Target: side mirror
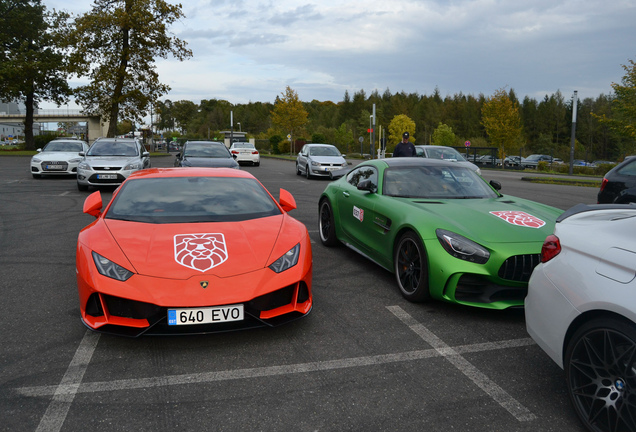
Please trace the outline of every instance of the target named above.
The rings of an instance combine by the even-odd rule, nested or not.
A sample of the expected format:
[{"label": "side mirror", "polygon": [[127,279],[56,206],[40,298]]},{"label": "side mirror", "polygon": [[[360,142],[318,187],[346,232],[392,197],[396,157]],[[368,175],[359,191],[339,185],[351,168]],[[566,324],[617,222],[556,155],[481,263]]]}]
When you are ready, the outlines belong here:
[{"label": "side mirror", "polygon": [[149,157],[150,155],[150,153],[146,151],[147,152],[143,152],[142,156],[145,157]]},{"label": "side mirror", "polygon": [[358,183],[357,188],[358,190],[367,191],[373,193],[377,192],[376,191],[376,186],[371,180],[367,179]]},{"label": "side mirror", "polygon": [[97,217],[101,214],[101,210],[103,206],[102,198],[100,191],[96,191],[87,197],[84,203],[83,208],[83,212],[92,216]]},{"label": "side mirror", "polygon": [[84,157],[85,156],[85,152],[83,151],[81,152],[79,152],[78,155]]},{"label": "side mirror", "polygon": [[284,211],[288,212],[297,208],[296,202],[291,193],[286,190],[281,188],[279,198],[279,203]]},{"label": "side mirror", "polygon": [[488,183],[497,191],[501,190],[502,186],[500,182],[495,180],[492,180]]}]

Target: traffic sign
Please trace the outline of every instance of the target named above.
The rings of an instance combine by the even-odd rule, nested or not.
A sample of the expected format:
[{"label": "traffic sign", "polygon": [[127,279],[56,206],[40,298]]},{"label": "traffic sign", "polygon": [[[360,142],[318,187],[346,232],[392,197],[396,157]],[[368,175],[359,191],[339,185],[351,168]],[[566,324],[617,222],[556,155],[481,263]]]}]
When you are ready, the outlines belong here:
[{"label": "traffic sign", "polygon": [[465,143],[466,148],[467,147],[470,147],[471,143],[471,142],[467,140]]}]

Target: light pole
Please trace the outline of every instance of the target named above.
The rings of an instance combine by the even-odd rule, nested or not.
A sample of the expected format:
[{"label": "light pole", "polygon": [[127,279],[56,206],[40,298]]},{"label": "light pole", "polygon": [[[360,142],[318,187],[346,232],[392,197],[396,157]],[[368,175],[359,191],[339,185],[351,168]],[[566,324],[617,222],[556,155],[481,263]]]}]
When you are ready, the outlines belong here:
[{"label": "light pole", "polygon": [[239,122],[237,122],[237,124],[239,127],[239,131],[242,132],[241,123]]}]

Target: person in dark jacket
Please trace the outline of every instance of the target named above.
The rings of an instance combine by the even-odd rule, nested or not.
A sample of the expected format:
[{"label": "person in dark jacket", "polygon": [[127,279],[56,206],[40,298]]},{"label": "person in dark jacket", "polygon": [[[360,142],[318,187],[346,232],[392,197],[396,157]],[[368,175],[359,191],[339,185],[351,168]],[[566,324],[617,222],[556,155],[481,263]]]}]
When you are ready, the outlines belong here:
[{"label": "person in dark jacket", "polygon": [[403,138],[401,142],[397,144],[393,153],[393,157],[416,157],[416,150],[413,143],[408,140],[410,136],[409,132],[403,132]]}]

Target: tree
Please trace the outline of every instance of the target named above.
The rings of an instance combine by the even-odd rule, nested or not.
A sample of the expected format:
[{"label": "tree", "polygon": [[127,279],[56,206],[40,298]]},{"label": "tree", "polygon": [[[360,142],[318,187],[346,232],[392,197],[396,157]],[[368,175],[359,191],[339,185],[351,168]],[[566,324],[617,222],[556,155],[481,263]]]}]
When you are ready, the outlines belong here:
[{"label": "tree", "polygon": [[190,123],[196,116],[198,110],[197,106],[194,102],[186,100],[181,100],[173,103],[171,111],[174,119],[175,125],[180,129],[182,134],[186,134],[188,131]]},{"label": "tree", "polygon": [[[307,122],[308,114],[299,98],[297,93],[287,85],[285,92],[281,93],[282,99],[278,97],[271,114],[272,120],[272,124],[277,127],[286,134],[290,134],[295,140],[295,133],[300,133],[301,129]],[[296,149],[291,148],[290,151],[295,152]]]},{"label": "tree", "polygon": [[629,60],[627,65],[621,65],[626,72],[621,81],[621,84],[613,83],[611,84],[615,94],[614,98],[611,102],[611,117],[605,114],[595,116],[603,123],[608,125],[620,137],[627,138],[629,142],[619,144],[620,152],[623,154],[633,151],[633,144],[636,137],[636,64],[633,60]]},{"label": "tree", "polygon": [[453,131],[451,127],[447,125],[440,122],[438,126],[434,131],[432,137],[432,144],[442,146],[453,146],[456,144],[457,138]]},{"label": "tree", "polygon": [[45,6],[41,4],[41,0],[3,0],[0,5],[0,99],[9,101],[18,100],[24,101],[26,109],[25,118],[25,137],[26,149],[36,149],[33,133],[34,111],[41,101],[52,101],[60,105],[69,99],[70,88],[67,82],[66,65],[65,58],[58,47],[58,42],[62,32],[63,22],[68,16],[62,13],[47,13]]},{"label": "tree", "polygon": [[115,135],[119,116],[139,121],[148,114],[149,107],[161,96],[169,91],[170,86],[160,83],[155,64],[155,57],[167,58],[169,54],[181,61],[193,55],[185,42],[169,34],[166,29],[175,21],[183,17],[180,4],[172,5],[163,0],[94,0],[92,10],[76,18],[66,46],[70,51],[71,72],[79,76],[89,76],[91,83],[77,88],[75,93],[79,104],[91,113],[97,113],[110,122],[107,134],[110,138]]},{"label": "tree", "polygon": [[510,153],[517,151],[522,143],[522,130],[518,104],[512,101],[504,89],[500,89],[495,92],[493,96],[487,99],[482,108],[482,123],[490,139],[491,145],[499,148],[499,157],[503,159],[507,151]]},{"label": "tree", "polygon": [[388,127],[389,134],[386,153],[392,153],[398,143],[402,140],[402,136],[404,132],[409,132],[410,136],[410,141],[415,141],[414,135],[415,131],[415,122],[405,114],[400,114],[393,117]]}]

